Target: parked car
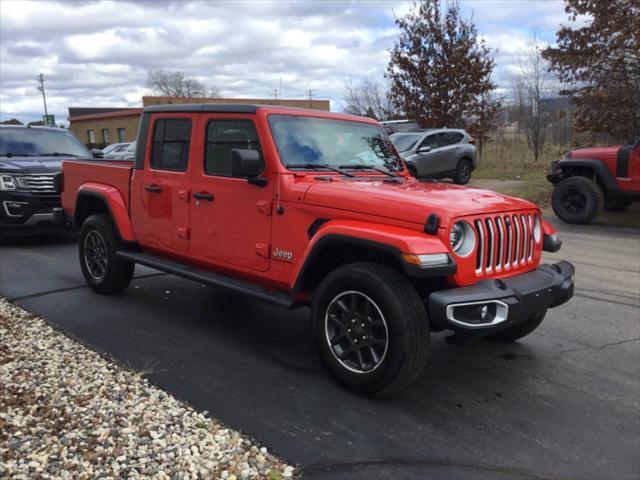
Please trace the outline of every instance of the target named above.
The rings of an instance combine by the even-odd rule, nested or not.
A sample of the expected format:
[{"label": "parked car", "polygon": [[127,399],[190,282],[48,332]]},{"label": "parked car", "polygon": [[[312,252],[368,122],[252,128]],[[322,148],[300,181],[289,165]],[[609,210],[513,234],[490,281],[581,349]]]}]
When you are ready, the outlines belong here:
[{"label": "parked car", "polygon": [[390,135],[394,133],[403,132],[412,132],[423,131],[424,129],[420,127],[417,121],[404,119],[403,120],[399,120],[381,121],[380,124],[384,127],[386,132]]},{"label": "parked car", "polygon": [[640,136],[635,141],[625,145],[576,149],[567,153],[563,159],[552,162],[550,171],[546,178],[555,186],[552,196],[552,207],[557,216],[567,223],[586,224],[591,222],[602,210],[621,211],[625,209],[634,201],[640,200]]},{"label": "parked car", "polygon": [[452,178],[457,184],[465,184],[469,182],[472,172],[476,166],[476,149],[473,138],[464,130],[456,129],[430,129],[422,132],[408,133],[395,133],[390,136],[392,142],[406,163],[410,172],[417,178]]},{"label": "parked car", "polygon": [[136,262],[199,282],[227,288],[287,308],[309,305],[316,344],[325,367],[341,384],[369,395],[388,395],[406,388],[421,374],[427,358],[430,332],[446,329],[456,333],[452,340],[462,343],[481,338],[506,343],[527,336],[541,324],[547,310],[564,303],[574,294],[574,267],[568,262],[540,265],[542,250],[557,251],[561,246],[553,226],[542,219],[539,208],[531,202],[477,189],[415,180],[407,171],[380,124],[370,119],[334,113],[274,106],[191,104],[146,107],[140,119],[139,138],[144,148],[137,148],[134,164],[66,160],[63,165],[64,190],[62,200],[65,217],[80,227],[79,260],[87,284],[99,294],[120,292],[130,284]]},{"label": "parked car", "polygon": [[131,142],[126,142],[124,143],[118,143],[112,144],[106,147],[102,150],[104,158],[115,158],[112,156],[127,149]]},{"label": "parked car", "polygon": [[127,143],[125,148],[119,150],[119,151],[112,154],[110,158],[117,160],[131,160],[135,157],[136,141],[129,143]]},{"label": "parked car", "polygon": [[60,229],[64,223],[54,218],[54,209],[60,206],[60,186],[58,180],[62,158],[91,158],[93,154],[66,129],[41,127],[15,126],[0,126],[0,237],[18,234],[40,233]]}]

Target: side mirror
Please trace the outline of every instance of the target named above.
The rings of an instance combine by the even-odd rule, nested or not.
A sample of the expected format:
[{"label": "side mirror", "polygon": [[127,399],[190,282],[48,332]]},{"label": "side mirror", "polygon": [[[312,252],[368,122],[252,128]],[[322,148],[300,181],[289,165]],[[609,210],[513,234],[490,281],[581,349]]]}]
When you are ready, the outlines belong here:
[{"label": "side mirror", "polygon": [[258,151],[249,149],[232,149],[230,153],[231,173],[232,177],[245,177],[249,183],[260,186],[264,186],[267,182],[267,178],[260,178],[259,176],[263,171],[265,167],[264,163],[260,157],[260,153]]},{"label": "side mirror", "polygon": [[104,158],[104,154],[103,154],[102,150],[93,148],[95,149],[91,149],[91,151],[93,158]]},{"label": "side mirror", "polygon": [[428,146],[421,146],[417,151],[417,153],[427,153],[431,151],[432,149],[432,147]]}]

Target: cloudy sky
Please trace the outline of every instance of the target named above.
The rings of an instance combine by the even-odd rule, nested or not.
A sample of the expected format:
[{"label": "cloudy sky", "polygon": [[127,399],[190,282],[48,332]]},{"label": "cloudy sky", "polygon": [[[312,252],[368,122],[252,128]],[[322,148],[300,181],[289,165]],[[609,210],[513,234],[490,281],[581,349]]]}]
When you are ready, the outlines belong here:
[{"label": "cloudy sky", "polygon": [[[388,52],[399,33],[393,19],[406,13],[412,3],[405,1],[215,1],[139,1],[58,2],[2,0],[0,4],[0,120],[16,117],[24,121],[37,119],[43,114],[42,97],[35,85],[39,71],[45,74],[49,113],[54,113],[58,122],[66,121],[68,106],[140,106],[148,71],[158,69],[181,70],[210,86],[216,86],[225,97],[271,97],[282,82],[282,97],[307,99],[310,89],[314,98],[331,99],[333,110],[341,110],[341,90],[345,79],[382,78],[388,61]],[[480,34],[497,53],[494,78],[500,88],[506,88],[519,51],[533,31],[545,40],[553,41],[559,23],[568,23],[561,0],[519,1],[461,0],[464,17],[473,16]]]}]

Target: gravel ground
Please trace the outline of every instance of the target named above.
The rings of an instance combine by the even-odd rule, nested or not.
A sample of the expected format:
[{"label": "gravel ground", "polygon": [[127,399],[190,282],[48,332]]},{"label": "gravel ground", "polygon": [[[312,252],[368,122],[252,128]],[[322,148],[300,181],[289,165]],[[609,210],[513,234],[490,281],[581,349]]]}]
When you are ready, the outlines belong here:
[{"label": "gravel ground", "polygon": [[251,440],[209,418],[207,412],[199,412],[148,383],[142,375],[114,364],[54,329],[43,320],[0,298],[0,478],[29,479],[149,478],[179,480],[194,479],[279,479],[295,476],[294,470]]}]

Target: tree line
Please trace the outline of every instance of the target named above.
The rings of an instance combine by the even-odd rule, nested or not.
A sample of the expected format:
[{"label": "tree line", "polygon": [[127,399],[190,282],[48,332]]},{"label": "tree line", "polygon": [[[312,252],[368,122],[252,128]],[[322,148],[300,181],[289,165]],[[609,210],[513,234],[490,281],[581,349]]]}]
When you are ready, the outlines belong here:
[{"label": "tree line", "polygon": [[[573,108],[575,130],[609,134],[615,140],[626,141],[640,135],[640,2],[636,0],[564,0],[569,23],[557,30],[555,46],[545,46],[537,34],[532,35],[511,80],[511,115],[525,134],[529,148],[537,161],[546,140],[547,126],[555,119],[547,98],[557,95],[567,97]],[[497,127],[506,107],[506,97],[497,94],[492,75],[495,66],[494,53],[479,36],[474,21],[461,17],[459,0],[452,0],[443,6],[439,0],[417,0],[406,15],[395,20],[401,34],[390,52],[390,60],[384,78],[380,80],[370,78],[356,84],[350,79],[342,86],[346,112],[383,120],[407,117],[418,121],[422,127],[465,128],[477,138],[479,148]]]}]

